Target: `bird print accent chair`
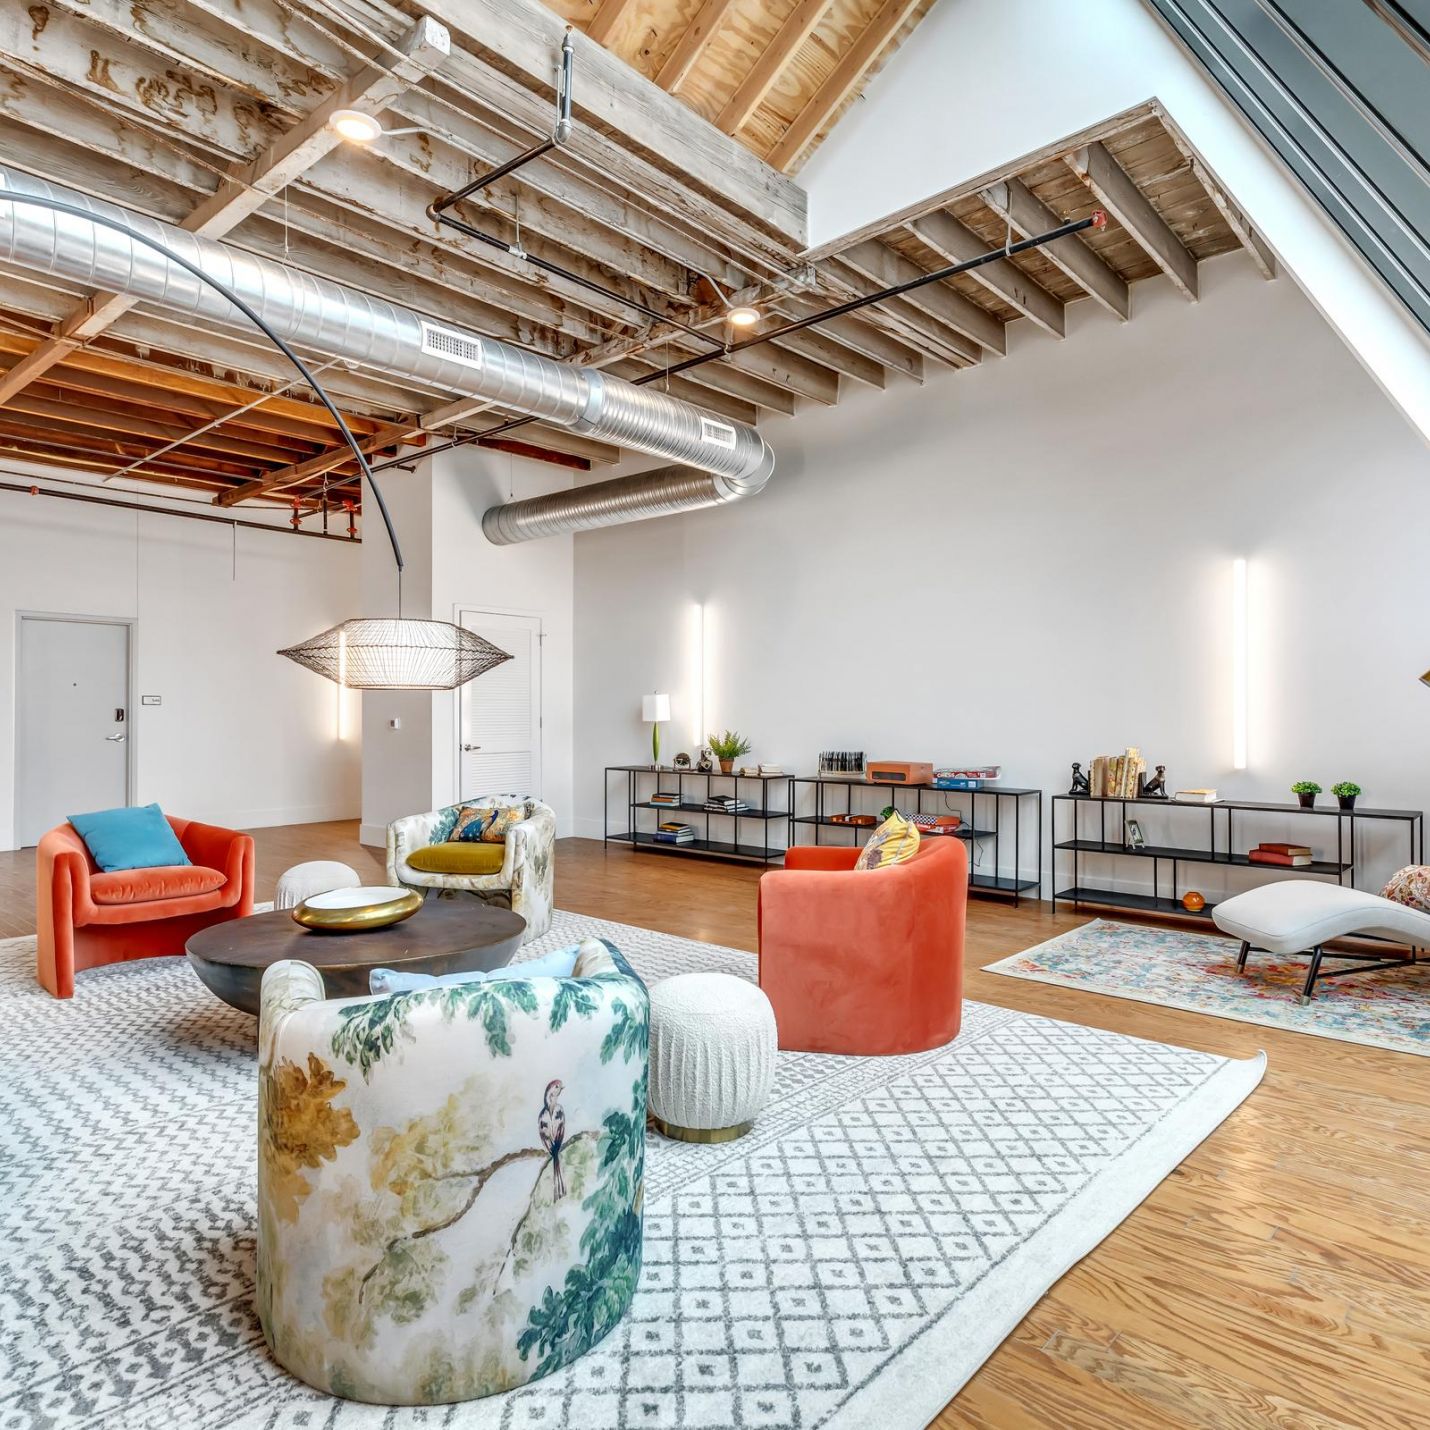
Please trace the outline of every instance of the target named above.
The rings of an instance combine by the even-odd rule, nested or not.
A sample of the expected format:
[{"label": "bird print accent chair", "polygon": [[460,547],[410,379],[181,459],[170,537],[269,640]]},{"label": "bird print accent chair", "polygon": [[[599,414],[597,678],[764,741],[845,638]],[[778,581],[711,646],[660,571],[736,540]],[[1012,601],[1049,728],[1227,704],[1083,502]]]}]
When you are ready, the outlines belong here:
[{"label": "bird print accent chair", "polygon": [[306,962],[282,961],[264,973],[260,1016],[257,1295],[260,1320],[276,1360],[303,1381],[330,1394],[383,1405],[442,1404],[503,1392],[560,1369],[599,1342],[625,1315],[641,1273],[650,1004],[645,986],[613,945],[590,939],[571,952],[571,977],[523,976],[520,962],[504,977],[380,997],[325,1000],[321,974]]},{"label": "bird print accent chair", "polygon": [[[539,800],[522,795],[488,795],[426,813],[399,818],[387,827],[388,880],[392,883],[420,889],[462,890],[503,905],[507,904],[528,922],[523,941],[532,941],[548,931],[552,919],[554,895],[553,863],[556,820],[554,809]],[[477,810],[497,812],[498,838],[489,844],[487,835],[453,837],[466,812]],[[480,848],[502,852],[500,862],[489,872],[476,872],[459,856]],[[441,855],[448,850],[455,852],[449,868]]]}]

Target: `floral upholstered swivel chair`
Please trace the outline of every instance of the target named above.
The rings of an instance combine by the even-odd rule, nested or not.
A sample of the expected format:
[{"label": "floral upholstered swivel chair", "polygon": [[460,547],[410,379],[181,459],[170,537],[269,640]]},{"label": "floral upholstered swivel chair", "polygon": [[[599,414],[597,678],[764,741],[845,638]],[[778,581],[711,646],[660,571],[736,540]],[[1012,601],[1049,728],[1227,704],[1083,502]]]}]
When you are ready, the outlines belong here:
[{"label": "floral upholstered swivel chair", "polygon": [[[517,795],[492,795],[472,799],[431,812],[403,817],[390,824],[387,831],[387,861],[389,882],[419,889],[463,890],[502,904],[509,899],[511,909],[526,920],[525,942],[542,936],[550,927],[553,908],[553,863],[556,817],[551,807],[536,799]],[[465,810],[521,811],[521,817],[506,827],[502,844],[486,844],[487,853],[502,851],[500,860],[493,858],[491,871],[461,872],[415,868],[410,859],[442,852]]]},{"label": "floral upholstered swivel chair", "polygon": [[440,1404],[498,1393],[547,1375],[583,1354],[613,1329],[628,1309],[641,1269],[644,1152],[650,1007],[645,987],[613,947],[592,939],[571,952],[572,976],[522,976],[520,963],[494,978],[385,996],[324,1001],[322,976],[306,962],[281,961],[264,974],[259,1030],[259,1209],[257,1275],[259,1316],[274,1356],[288,1370],[324,1392],[378,1404]]}]

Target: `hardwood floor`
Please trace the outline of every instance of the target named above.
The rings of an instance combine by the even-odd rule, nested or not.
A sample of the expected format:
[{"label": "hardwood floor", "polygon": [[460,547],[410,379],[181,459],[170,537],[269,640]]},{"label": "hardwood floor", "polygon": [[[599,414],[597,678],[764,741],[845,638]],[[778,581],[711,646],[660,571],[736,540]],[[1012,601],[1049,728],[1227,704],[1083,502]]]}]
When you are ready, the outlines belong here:
[{"label": "hardwood floor", "polygon": [[[1262,1087],[1109,1237],[1057,1283],[934,1423],[940,1430],[1141,1427],[1424,1427],[1430,1424],[1430,1060],[987,974],[981,967],[1084,921],[1071,915],[977,900],[969,905],[966,994],[974,999],[1242,1058],[1264,1048],[1270,1065]],[[604,849],[598,841],[564,840],[557,845],[557,904],[561,908],[754,950],[757,869]],[[261,899],[284,868],[304,858],[342,858],[366,876],[380,874],[380,859],[356,842],[356,824],[336,823],[256,831]],[[0,855],[0,937],[33,931],[33,851]]]}]

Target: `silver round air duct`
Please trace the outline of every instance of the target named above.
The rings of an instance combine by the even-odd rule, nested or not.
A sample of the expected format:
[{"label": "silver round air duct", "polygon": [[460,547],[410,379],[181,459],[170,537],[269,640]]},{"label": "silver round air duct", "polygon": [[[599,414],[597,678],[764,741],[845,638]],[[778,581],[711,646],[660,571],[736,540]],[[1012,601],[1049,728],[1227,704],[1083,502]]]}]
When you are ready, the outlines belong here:
[{"label": "silver round air duct", "polygon": [[[255,255],[0,165],[0,185],[53,198],[113,219],[158,240],[239,294],[280,336],[303,347],[489,401],[494,405],[680,464],[676,468],[584,486],[571,492],[494,507],[482,521],[488,539],[503,544],[585,530],[738,500],[762,490],[774,467],[773,453],[755,427],[710,416],[690,404],[610,375],[536,355]],[[126,294],[186,315],[228,324],[238,318],[230,303],[198,279],[120,232],[71,215],[13,205],[0,205],[0,258],[21,267],[74,280],[96,289]]]}]

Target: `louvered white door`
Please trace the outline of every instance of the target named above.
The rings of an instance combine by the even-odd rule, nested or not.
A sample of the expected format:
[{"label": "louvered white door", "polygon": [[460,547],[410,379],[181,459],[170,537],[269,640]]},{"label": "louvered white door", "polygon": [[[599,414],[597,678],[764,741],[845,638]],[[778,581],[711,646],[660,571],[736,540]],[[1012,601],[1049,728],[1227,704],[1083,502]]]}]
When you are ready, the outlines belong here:
[{"label": "louvered white door", "polygon": [[463,609],[459,622],[513,657],[460,688],[459,800],[468,800],[496,794],[541,795],[541,618]]}]

